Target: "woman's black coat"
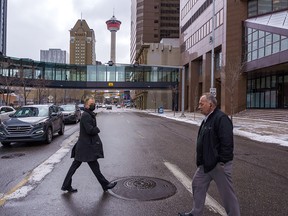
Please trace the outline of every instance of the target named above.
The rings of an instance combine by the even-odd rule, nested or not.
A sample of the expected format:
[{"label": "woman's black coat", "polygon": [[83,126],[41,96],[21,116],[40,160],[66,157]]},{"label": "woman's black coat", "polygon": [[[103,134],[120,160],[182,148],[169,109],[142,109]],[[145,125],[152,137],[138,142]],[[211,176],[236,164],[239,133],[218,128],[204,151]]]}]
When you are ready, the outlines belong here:
[{"label": "woman's black coat", "polygon": [[78,161],[85,162],[94,161],[98,159],[99,158],[104,158],[104,154],[103,149],[102,142],[99,136],[100,130],[97,126],[96,118],[96,114],[88,109],[85,108],[80,121],[80,132],[78,140],[74,147],[73,146],[71,157]]}]

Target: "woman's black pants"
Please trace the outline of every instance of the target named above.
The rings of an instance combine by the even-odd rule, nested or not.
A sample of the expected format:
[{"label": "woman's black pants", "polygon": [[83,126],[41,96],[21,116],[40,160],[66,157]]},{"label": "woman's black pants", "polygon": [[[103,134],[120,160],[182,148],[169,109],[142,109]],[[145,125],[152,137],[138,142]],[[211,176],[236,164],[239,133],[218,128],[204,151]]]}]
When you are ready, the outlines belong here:
[{"label": "woman's black pants", "polygon": [[[99,164],[97,160],[93,161],[87,162],[92,171],[99,182],[103,188],[109,184],[109,182],[101,173]],[[62,188],[64,188],[68,189],[72,187],[72,177],[76,171],[80,166],[82,163],[82,162],[75,160],[74,160],[71,165],[65,178],[63,183]]]}]

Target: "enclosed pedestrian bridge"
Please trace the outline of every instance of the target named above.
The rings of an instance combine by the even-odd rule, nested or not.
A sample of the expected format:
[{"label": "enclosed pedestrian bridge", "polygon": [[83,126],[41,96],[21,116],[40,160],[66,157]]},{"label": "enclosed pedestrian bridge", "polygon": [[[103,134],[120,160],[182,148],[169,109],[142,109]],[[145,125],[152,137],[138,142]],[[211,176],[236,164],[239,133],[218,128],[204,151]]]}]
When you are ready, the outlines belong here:
[{"label": "enclosed pedestrian bridge", "polygon": [[28,59],[21,59],[4,56],[0,56],[0,81],[1,85],[34,87],[41,86],[49,88],[66,88],[89,89],[166,89],[173,88],[178,83],[179,77],[180,67],[166,66],[139,65],[121,64],[80,65],[65,64],[41,62]]}]

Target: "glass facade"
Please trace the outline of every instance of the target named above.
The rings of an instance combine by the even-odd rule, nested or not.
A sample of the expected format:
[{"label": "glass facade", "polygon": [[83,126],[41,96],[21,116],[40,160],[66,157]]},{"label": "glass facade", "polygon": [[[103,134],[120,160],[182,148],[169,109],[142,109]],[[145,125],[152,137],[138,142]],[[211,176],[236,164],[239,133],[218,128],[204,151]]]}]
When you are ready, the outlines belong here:
[{"label": "glass facade", "polygon": [[249,62],[255,60],[283,51],[288,50],[288,37],[283,35],[272,33],[273,32],[264,31],[248,27],[247,29],[246,27],[246,35],[245,39],[246,43],[246,58],[247,62]]},{"label": "glass facade", "polygon": [[248,17],[251,17],[265,14],[286,9],[288,9],[288,1],[286,0],[249,0],[248,3]]},{"label": "glass facade", "polygon": [[[0,77],[35,79],[45,78],[45,80],[60,81],[70,81],[93,82],[164,82],[169,83],[174,82],[178,82],[179,67],[160,66],[138,65],[139,66],[119,64],[111,66],[105,65],[80,65],[58,64],[44,62],[40,62],[22,59],[11,58],[2,56],[0,59]],[[19,71],[24,71],[20,75]]]},{"label": "glass facade", "polygon": [[268,75],[256,78],[248,79],[247,88],[247,108],[288,108],[288,75],[283,73],[282,75]]}]

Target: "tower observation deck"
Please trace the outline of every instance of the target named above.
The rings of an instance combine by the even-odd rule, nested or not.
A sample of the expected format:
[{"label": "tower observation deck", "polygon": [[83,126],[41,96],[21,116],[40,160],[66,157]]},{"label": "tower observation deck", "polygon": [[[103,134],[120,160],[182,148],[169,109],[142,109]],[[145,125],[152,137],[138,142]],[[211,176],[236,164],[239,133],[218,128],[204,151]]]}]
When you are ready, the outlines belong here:
[{"label": "tower observation deck", "polygon": [[120,29],[121,21],[117,20],[115,16],[113,14],[112,18],[107,21],[106,20],[107,28],[111,33],[111,43],[110,60],[113,63],[117,62],[116,61],[116,32]]}]

